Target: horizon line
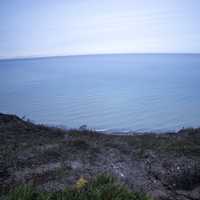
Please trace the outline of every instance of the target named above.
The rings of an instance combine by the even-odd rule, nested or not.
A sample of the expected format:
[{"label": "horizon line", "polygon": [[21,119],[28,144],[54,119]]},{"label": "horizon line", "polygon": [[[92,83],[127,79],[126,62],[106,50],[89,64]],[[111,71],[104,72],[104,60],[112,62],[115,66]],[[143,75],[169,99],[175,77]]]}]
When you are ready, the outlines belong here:
[{"label": "horizon line", "polygon": [[159,54],[180,55],[196,55],[200,54],[200,52],[130,52],[128,53],[100,53],[82,54],[69,54],[51,55],[39,55],[25,56],[7,57],[0,57],[0,61],[7,60],[21,60],[38,59],[54,58],[61,57],[72,57],[89,56],[98,56],[115,55],[140,55],[144,54],[148,55]]}]

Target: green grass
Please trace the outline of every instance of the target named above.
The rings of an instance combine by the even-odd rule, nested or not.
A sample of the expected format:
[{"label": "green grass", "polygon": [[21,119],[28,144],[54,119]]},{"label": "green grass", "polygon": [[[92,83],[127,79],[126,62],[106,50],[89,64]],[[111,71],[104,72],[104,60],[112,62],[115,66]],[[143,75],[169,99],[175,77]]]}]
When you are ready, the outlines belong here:
[{"label": "green grass", "polygon": [[106,175],[100,175],[90,182],[86,183],[81,189],[71,188],[73,189],[68,189],[68,188],[61,192],[39,192],[33,187],[25,185],[26,186],[21,186],[16,188],[8,194],[8,200],[149,200],[151,199],[144,194],[132,192],[128,190],[125,186],[119,184],[113,177]]}]

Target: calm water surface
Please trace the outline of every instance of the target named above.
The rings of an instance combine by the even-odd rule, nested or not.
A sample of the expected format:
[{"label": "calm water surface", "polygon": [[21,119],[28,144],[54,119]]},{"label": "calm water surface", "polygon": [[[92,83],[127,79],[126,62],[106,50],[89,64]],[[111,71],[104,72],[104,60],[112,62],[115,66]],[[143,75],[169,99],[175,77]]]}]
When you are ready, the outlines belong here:
[{"label": "calm water surface", "polygon": [[176,130],[183,127],[200,127],[200,55],[149,55],[145,55],[110,55],[88,56],[80,56],[34,59],[4,60],[0,61],[0,112],[9,113],[14,113],[20,116],[25,116],[39,123],[44,123],[52,125],[62,125],[72,128],[77,128],[84,124],[91,128],[100,129],[126,131],[130,130],[139,131],[157,131]]}]

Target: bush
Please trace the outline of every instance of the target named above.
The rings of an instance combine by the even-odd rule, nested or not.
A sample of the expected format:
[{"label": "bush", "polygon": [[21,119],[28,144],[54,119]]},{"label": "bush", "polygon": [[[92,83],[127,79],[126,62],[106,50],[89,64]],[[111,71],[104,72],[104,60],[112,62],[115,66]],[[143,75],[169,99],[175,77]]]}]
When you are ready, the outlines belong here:
[{"label": "bush", "polygon": [[17,188],[10,192],[8,196],[8,200],[149,200],[151,199],[144,194],[135,193],[130,191],[125,187],[117,183],[117,182],[113,177],[106,175],[101,175],[97,177],[97,178],[90,182],[88,182],[80,189],[75,188],[73,189],[65,189],[64,191],[60,192],[39,192],[34,188],[30,186],[21,186]]}]

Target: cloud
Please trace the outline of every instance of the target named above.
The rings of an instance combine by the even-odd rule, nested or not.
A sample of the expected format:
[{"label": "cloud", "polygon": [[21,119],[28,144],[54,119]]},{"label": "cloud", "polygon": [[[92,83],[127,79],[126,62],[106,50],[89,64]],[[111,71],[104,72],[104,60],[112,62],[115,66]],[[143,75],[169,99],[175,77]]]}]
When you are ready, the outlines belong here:
[{"label": "cloud", "polygon": [[63,1],[65,0],[54,1],[50,0],[38,1],[13,0],[12,3],[5,1],[0,1],[0,20],[1,24],[0,31],[0,56],[3,57],[42,55],[75,54],[82,54],[109,53],[120,52],[124,53],[129,52],[200,52],[200,29],[198,25],[197,26],[200,15],[197,9],[200,5],[199,1],[193,0],[189,1],[171,0],[166,1],[164,0],[140,0],[142,1],[131,0],[115,1],[111,0],[93,1],[89,0],[83,1],[78,0],[74,1]]}]

